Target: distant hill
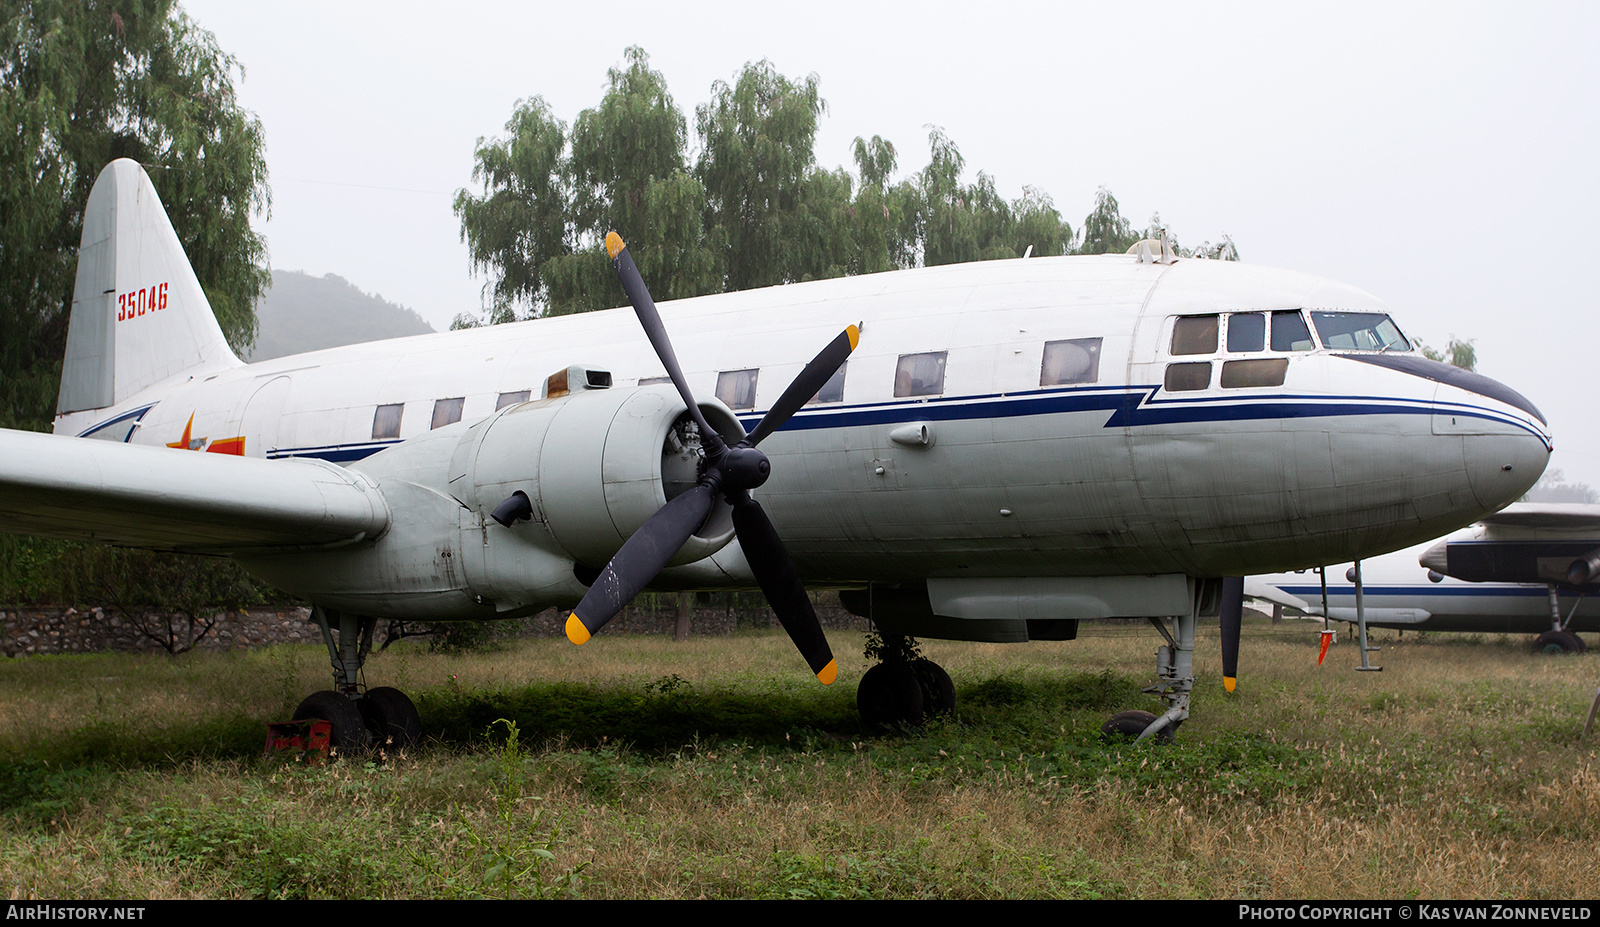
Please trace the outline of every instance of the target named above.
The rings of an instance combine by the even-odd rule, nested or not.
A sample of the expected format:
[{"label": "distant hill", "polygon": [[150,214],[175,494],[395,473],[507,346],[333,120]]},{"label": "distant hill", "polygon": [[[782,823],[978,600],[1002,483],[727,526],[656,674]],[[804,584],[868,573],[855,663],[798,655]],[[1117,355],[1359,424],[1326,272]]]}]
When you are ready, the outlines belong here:
[{"label": "distant hill", "polygon": [[256,305],[260,328],[250,362],[336,346],[432,332],[432,328],[415,311],[367,293],[337,275],[314,276],[298,271],[273,270],[271,287]]}]

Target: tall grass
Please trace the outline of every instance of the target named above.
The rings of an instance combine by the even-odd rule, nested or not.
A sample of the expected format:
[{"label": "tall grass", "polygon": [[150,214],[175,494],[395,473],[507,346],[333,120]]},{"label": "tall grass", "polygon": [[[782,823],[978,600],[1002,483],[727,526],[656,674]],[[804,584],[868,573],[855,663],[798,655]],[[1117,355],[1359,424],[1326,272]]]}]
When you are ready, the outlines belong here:
[{"label": "tall grass", "polygon": [[834,687],[818,687],[780,634],[756,633],[687,642],[602,636],[581,649],[558,640],[529,640],[497,653],[449,657],[398,644],[368,664],[373,685],[398,685],[416,698],[430,740],[416,751],[316,766],[260,758],[264,722],[285,717],[302,696],[329,683],[321,648],[168,656],[43,657],[0,663],[0,882],[17,897],[685,897],[793,898],[1470,897],[1555,898],[1592,896],[1600,869],[1600,764],[1581,728],[1600,660],[1528,656],[1522,642],[1437,635],[1384,641],[1382,673],[1356,674],[1354,648],[1341,643],[1319,669],[1311,631],[1247,624],[1239,693],[1222,693],[1214,638],[1201,637],[1194,713],[1172,747],[1100,743],[1097,726],[1117,709],[1155,706],[1139,689],[1150,676],[1157,637],[1146,628],[1090,626],[1078,642],[1003,645],[924,643],[957,681],[958,715],[916,732],[869,737],[854,719],[854,687],[864,669],[860,635],[834,635],[842,669]]}]

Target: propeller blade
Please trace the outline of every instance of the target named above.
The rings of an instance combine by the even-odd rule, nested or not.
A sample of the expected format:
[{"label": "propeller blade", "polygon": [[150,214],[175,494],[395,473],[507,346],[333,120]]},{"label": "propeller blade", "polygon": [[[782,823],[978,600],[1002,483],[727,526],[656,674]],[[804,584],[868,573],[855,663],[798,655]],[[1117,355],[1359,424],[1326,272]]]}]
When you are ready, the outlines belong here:
[{"label": "propeller blade", "polygon": [[757,445],[765,437],[782,426],[792,415],[806,404],[829,380],[854,350],[859,340],[859,328],[851,324],[815,357],[790,384],[747,439],[751,446]]},{"label": "propeller blade", "polygon": [[677,496],[668,502],[627,539],[568,618],[565,625],[566,635],[575,644],[582,645],[642,590],[673,557],[708,515],[715,497],[709,486],[701,484]]},{"label": "propeller blade", "polygon": [[1220,607],[1221,643],[1224,687],[1227,692],[1233,692],[1237,684],[1237,670],[1244,595],[1244,577],[1227,577],[1222,580]]},{"label": "propeller blade", "polygon": [[723,446],[720,436],[709,426],[689,388],[659,314],[644,282],[621,237],[614,231],[606,235],[606,247],[624,289],[649,340],[693,418],[700,428],[703,441],[707,444],[708,456],[719,456],[711,452]]},{"label": "propeller blade", "polygon": [[733,523],[743,553],[775,614],[818,679],[825,684],[831,684],[837,676],[837,665],[801,579],[764,510],[746,494],[734,502]]}]

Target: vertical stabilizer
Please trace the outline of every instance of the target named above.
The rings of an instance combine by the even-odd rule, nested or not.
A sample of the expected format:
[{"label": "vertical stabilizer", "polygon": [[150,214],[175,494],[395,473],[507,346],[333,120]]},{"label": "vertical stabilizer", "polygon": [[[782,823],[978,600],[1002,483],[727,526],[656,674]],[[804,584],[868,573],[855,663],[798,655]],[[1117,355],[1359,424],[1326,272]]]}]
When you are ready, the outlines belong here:
[{"label": "vertical stabilizer", "polygon": [[110,163],[97,178],[86,208],[57,414],[110,407],[169,377],[185,371],[211,371],[240,365],[225,339],[148,175],[136,161],[121,159]]}]

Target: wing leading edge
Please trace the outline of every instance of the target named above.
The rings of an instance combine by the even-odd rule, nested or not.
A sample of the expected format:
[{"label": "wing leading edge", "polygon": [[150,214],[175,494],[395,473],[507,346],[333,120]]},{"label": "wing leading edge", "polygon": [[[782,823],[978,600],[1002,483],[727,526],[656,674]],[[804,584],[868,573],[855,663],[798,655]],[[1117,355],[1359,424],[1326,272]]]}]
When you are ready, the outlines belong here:
[{"label": "wing leading edge", "polygon": [[314,460],[270,461],[0,429],[0,516],[9,532],[201,553],[332,546],[374,539],[389,527],[391,514],[378,488],[360,473]]}]

